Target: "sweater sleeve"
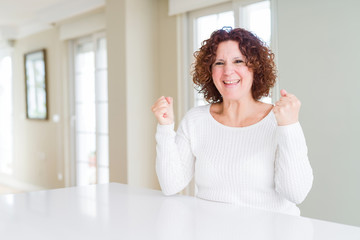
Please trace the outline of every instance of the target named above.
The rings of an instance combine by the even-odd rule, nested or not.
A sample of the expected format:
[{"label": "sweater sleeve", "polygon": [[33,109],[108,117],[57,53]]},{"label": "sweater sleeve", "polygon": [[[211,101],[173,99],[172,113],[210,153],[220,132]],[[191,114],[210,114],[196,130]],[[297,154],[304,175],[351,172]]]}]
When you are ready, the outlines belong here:
[{"label": "sweater sleeve", "polygon": [[174,124],[170,125],[157,125],[156,140],[157,143],[156,148],[157,155],[156,160],[156,170],[158,178],[162,191],[166,195],[170,195],[178,193],[187,186],[193,177],[194,173],[194,157],[192,152],[189,138],[187,132],[189,132],[183,119],[176,134],[174,130]]},{"label": "sweater sleeve", "polygon": [[312,169],[308,159],[306,142],[300,123],[298,122],[285,126],[278,126],[277,132],[278,144],[276,152],[275,167],[275,190],[285,198],[296,204],[300,204],[306,197],[312,187],[313,177]]}]

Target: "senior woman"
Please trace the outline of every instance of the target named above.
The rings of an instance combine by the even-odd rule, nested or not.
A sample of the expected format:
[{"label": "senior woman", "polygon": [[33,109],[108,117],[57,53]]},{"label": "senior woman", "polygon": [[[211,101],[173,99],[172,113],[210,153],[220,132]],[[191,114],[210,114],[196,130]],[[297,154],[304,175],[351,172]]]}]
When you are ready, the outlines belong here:
[{"label": "senior woman", "polygon": [[308,159],[306,142],[298,118],[301,102],[293,95],[281,89],[281,98],[274,106],[260,101],[261,97],[268,95],[276,80],[276,68],[274,62],[274,55],[259,38],[245,29],[238,28],[228,31],[217,29],[194,55],[195,59],[193,81],[204,95],[208,105],[192,108],[182,120],[175,134],[174,127],[173,101],[171,97],[160,97],[153,106],[152,110],[158,121],[156,136],[157,146],[156,172],[164,195],[176,194],[185,188],[195,176],[196,196],[202,199],[274,211],[296,215],[300,215],[300,210],[296,205],[304,200],[311,188],[313,179],[312,169]]}]

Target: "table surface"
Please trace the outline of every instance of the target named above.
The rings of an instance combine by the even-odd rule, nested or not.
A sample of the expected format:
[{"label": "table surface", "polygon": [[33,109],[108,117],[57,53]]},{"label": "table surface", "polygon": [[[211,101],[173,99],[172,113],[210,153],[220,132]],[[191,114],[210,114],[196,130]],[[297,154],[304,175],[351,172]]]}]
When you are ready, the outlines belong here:
[{"label": "table surface", "polygon": [[197,198],[177,195],[169,197],[165,196],[159,191],[134,187],[116,183],[95,185],[7,195],[0,196],[0,239],[87,239],[164,239],[169,240],[184,239],[188,240],[195,239],[201,240],[206,239],[251,239],[282,240],[297,239],[305,240],[360,239],[360,228],[356,227],[301,217],[282,214],[202,200]]}]

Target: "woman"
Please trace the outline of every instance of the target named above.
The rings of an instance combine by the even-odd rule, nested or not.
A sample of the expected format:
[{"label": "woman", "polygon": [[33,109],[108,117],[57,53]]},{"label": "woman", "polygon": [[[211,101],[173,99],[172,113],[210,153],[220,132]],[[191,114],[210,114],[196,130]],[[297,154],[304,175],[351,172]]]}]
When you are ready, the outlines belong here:
[{"label": "woman", "polygon": [[307,148],[303,132],[298,120],[300,101],[293,95],[281,89],[281,97],[275,106],[261,102],[260,98],[269,94],[269,89],[275,85],[276,73],[273,53],[253,34],[243,29],[238,28],[230,31],[220,30],[214,32],[209,39],[205,41],[199,51],[195,52],[195,66],[193,74],[193,80],[210,104],[192,109],[185,115],[176,133],[174,131],[173,99],[169,97],[160,97],[151,108],[159,123],[156,134],[157,148],[156,170],[163,193],[169,195],[177,193],[185,188],[195,175],[196,196],[203,199],[234,204],[297,215],[301,214],[296,205],[303,201],[311,188],[313,179],[312,171],[307,155]]}]

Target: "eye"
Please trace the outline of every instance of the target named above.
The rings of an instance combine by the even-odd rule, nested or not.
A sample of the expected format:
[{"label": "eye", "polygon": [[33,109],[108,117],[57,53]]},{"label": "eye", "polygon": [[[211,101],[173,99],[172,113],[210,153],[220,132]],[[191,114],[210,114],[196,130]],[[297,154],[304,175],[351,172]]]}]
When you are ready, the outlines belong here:
[{"label": "eye", "polygon": [[215,62],[214,65],[223,65],[225,63],[221,62]]},{"label": "eye", "polygon": [[244,61],[240,59],[238,59],[234,61],[236,62],[234,63],[240,64],[238,63],[243,63]]}]

